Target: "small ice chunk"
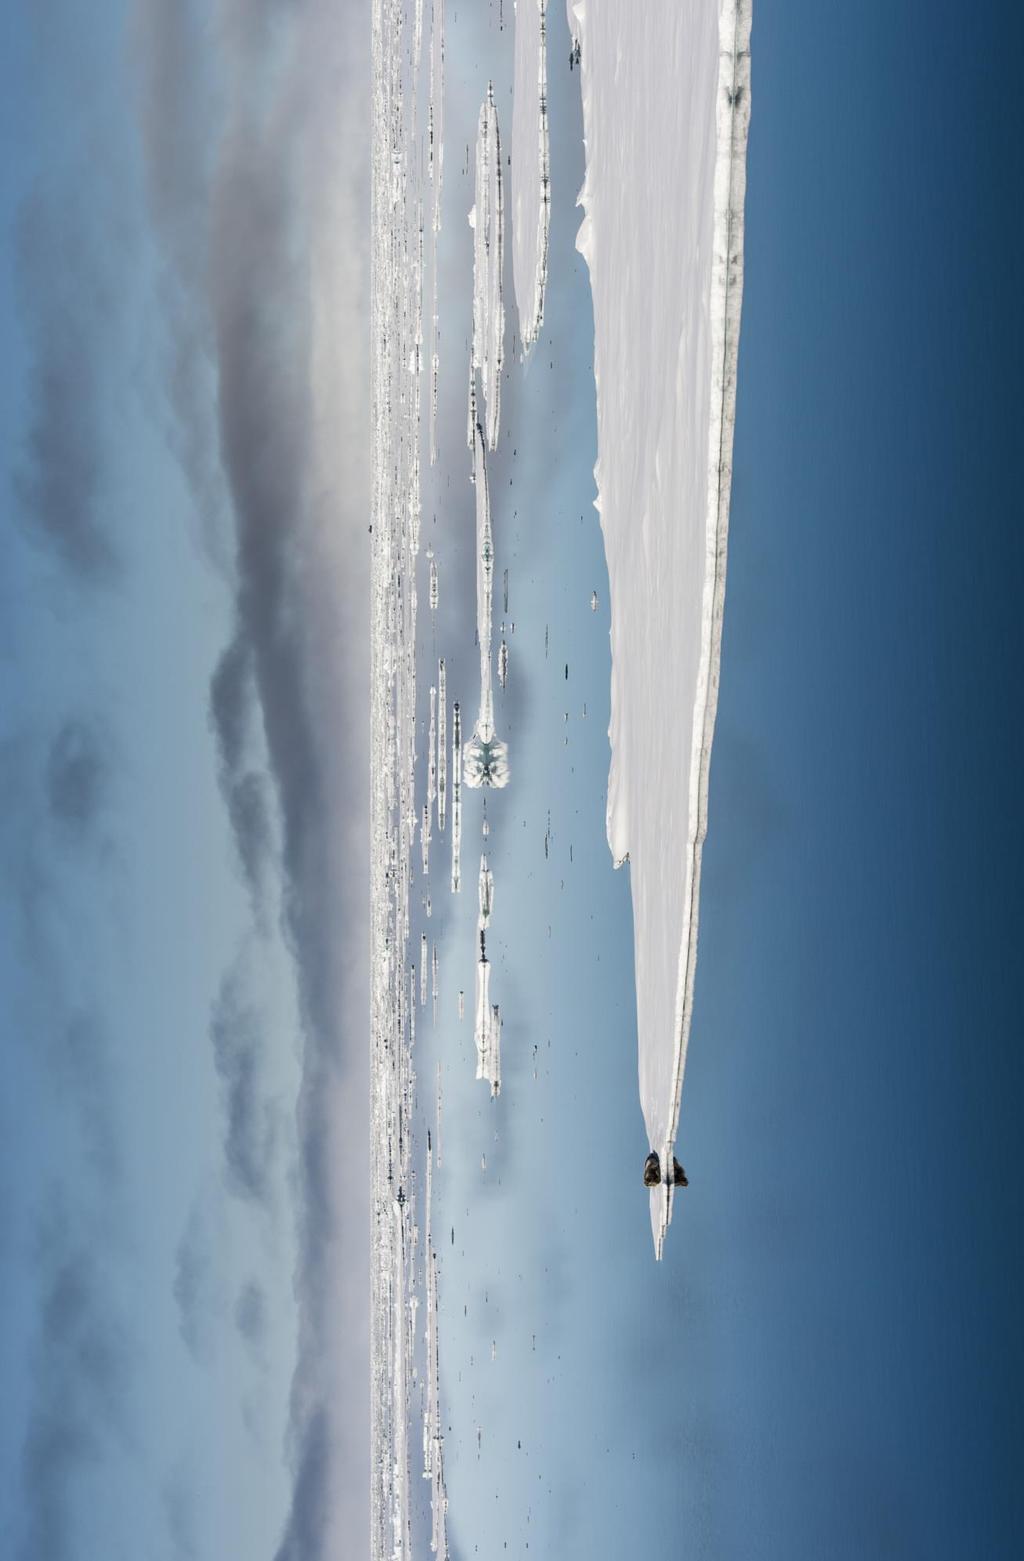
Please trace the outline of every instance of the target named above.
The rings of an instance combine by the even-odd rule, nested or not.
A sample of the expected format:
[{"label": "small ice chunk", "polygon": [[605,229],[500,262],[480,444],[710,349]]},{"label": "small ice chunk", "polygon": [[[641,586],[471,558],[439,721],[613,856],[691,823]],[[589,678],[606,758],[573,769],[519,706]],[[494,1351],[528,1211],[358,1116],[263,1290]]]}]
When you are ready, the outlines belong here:
[{"label": "small ice chunk", "polygon": [[493,905],[494,887],[493,874],[489,867],[486,855],[481,855],[478,885],[479,913],[478,922],[478,931],[485,931],[489,926]]}]

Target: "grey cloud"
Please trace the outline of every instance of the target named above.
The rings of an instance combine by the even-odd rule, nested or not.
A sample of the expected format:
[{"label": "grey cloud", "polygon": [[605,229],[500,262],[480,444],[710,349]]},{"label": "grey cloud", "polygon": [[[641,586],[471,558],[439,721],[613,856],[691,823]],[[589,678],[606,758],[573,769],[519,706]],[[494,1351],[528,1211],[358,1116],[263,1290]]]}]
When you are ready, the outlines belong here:
[{"label": "grey cloud", "polygon": [[266,776],[251,766],[258,715],[250,645],[245,636],[237,634],[224,650],[210,683],[210,721],[217,743],[219,762],[219,780],[243,874],[250,891],[254,914],[262,921],[265,870],[274,846]]},{"label": "grey cloud", "polygon": [[28,421],[24,446],[14,467],[14,487],[19,513],[31,535],[51,547],[75,575],[96,580],[110,578],[115,566],[115,547],[103,513],[104,492],[101,425],[102,385],[101,365],[109,323],[109,298],[88,238],[90,221],[65,188],[52,194],[36,191],[21,211],[17,234],[16,267],[30,357],[27,381]]},{"label": "grey cloud", "polygon": [[243,636],[237,635],[224,650],[211,680],[210,691],[210,717],[217,739],[221,765],[234,774],[243,767],[249,744],[255,694],[252,679],[250,648]]},{"label": "grey cloud", "polygon": [[327,1506],[331,1468],[330,1439],[326,1410],[319,1405],[304,1421],[295,1469],[292,1505],[284,1534],[275,1556],[275,1561],[303,1561],[326,1553],[329,1528]]},{"label": "grey cloud", "polygon": [[201,1364],[210,1358],[220,1319],[220,1282],[216,1262],[216,1247],[208,1214],[200,1197],[194,1203],[176,1253],[173,1292],[178,1309],[180,1335],[193,1358]]},{"label": "grey cloud", "polygon": [[57,1026],[49,1050],[49,1060],[53,1082],[68,1101],[78,1122],[86,1157],[104,1189],[108,1189],[115,1183],[119,1168],[119,1156],[113,1104],[113,1073],[106,1031],[96,1014],[79,1010]]},{"label": "grey cloud", "polygon": [[201,289],[206,256],[210,186],[216,133],[218,89],[210,46],[209,7],[196,0],[182,0],[171,6],[157,2],[136,7],[133,35],[139,115],[145,150],[144,167],[149,205],[172,266],[194,293],[194,307],[202,313],[204,301]]},{"label": "grey cloud", "polygon": [[8,901],[17,916],[17,950],[12,950],[21,969],[34,971],[41,965],[50,966],[52,962],[48,941],[40,935],[45,925],[49,871],[39,847],[39,832],[32,811],[33,799],[37,796],[39,784],[33,763],[35,755],[33,742],[22,732],[5,737],[0,743],[0,860]]},{"label": "grey cloud", "polygon": [[80,719],[72,719],[65,722],[56,736],[49,753],[46,776],[47,796],[52,815],[75,833],[84,833],[97,817],[104,799],[108,781],[108,757],[95,727]]},{"label": "grey cloud", "polygon": [[[209,206],[208,301],[222,466],[234,522],[238,650],[230,649],[232,675],[247,658],[274,787],[281,838],[285,931],[297,963],[305,1048],[298,1116],[300,1155],[299,1261],[295,1284],[299,1313],[299,1361],[292,1390],[293,1497],[280,1554],[314,1561],[343,1537],[351,1554],[368,1552],[368,1300],[366,976],[368,579],[366,532],[369,505],[365,234],[368,209],[365,15],[327,0],[228,9],[224,25],[231,65]],[[188,96],[188,80],[167,82],[166,107],[151,132],[158,149],[175,133],[172,103]],[[238,735],[228,673],[216,728],[223,760]],[[188,195],[174,197],[167,182],[166,232],[190,220]],[[330,309],[317,305],[316,266],[331,279]],[[325,393],[322,364],[325,356],[341,366]]]},{"label": "grey cloud", "polygon": [[85,876],[68,870],[67,845],[101,847],[105,855],[111,843],[107,835],[100,837],[96,828],[103,820],[112,774],[109,745],[101,726],[91,719],[71,716],[52,737],[27,722],[0,741],[0,863],[9,902],[17,917],[19,970],[29,981],[37,1011],[34,1024],[49,1024],[61,1010],[68,976],[60,956],[61,944],[76,936],[71,926],[84,901]]},{"label": "grey cloud", "polygon": [[165,1481],[162,1492],[162,1500],[166,1522],[174,1556],[182,1561],[190,1561],[199,1554],[198,1530],[194,1493],[183,1468],[178,1467]]},{"label": "grey cloud", "polygon": [[89,998],[90,976],[66,962],[68,939],[80,949],[79,913],[91,911],[96,884],[93,874],[83,884],[61,876],[48,821],[82,833],[93,823],[103,792],[103,762],[70,721],[53,745],[33,731],[20,731],[0,749],[0,795],[3,799],[0,851],[8,893],[20,922],[10,955],[17,973],[8,984],[8,1039],[26,1052],[9,1060],[19,1074],[29,1067],[37,1085],[18,1094],[39,1107],[32,1119],[40,1137],[33,1158],[55,1190],[45,1195],[41,1214],[36,1215],[33,1166],[13,1165],[13,1189],[23,1217],[32,1218],[35,1247],[31,1264],[12,1252],[19,1269],[18,1290],[32,1296],[33,1327],[26,1399],[11,1400],[22,1439],[20,1465],[20,1526],[5,1533],[4,1553],[27,1561],[64,1561],[82,1553],[84,1513],[94,1510],[93,1481],[119,1455],[132,1405],[131,1376],[135,1358],[118,1304],[117,1255],[109,1235],[121,1222],[121,1168],[118,1137],[117,1078],[108,1026]]},{"label": "grey cloud", "polygon": [[77,1483],[105,1457],[110,1442],[123,1438],[130,1381],[131,1354],[103,1283],[97,1252],[61,1235],[48,1263],[41,1303],[32,1385],[32,1402],[22,1456],[22,1477],[27,1519],[18,1552],[21,1561],[60,1561],[79,1553],[80,1536],[71,1511]]},{"label": "grey cloud", "polygon": [[245,1342],[256,1351],[262,1347],[265,1336],[267,1324],[265,1292],[255,1280],[250,1280],[239,1293],[235,1309],[235,1320],[238,1331]]},{"label": "grey cloud", "polygon": [[215,369],[206,273],[208,261],[210,185],[219,113],[219,91],[214,66],[216,51],[210,47],[210,8],[197,0],[180,0],[176,3],[139,4],[134,17],[133,40],[148,206],[161,243],[164,264],[158,288],[163,327],[163,377],[166,399],[165,433],[192,491],[200,520],[199,532],[212,558],[221,567],[227,566],[224,483],[220,468],[215,427]]},{"label": "grey cloud", "polygon": [[245,997],[241,965],[228,972],[222,983],[211,1021],[211,1036],[226,1120],[224,1149],[228,1186],[241,1196],[266,1204],[271,1196],[273,1162],[277,1138],[277,1118],[275,1105],[262,1088],[266,1048],[260,1017]]},{"label": "grey cloud", "polygon": [[262,920],[262,895],[266,864],[271,854],[273,839],[267,783],[263,775],[253,770],[247,770],[241,776],[229,777],[222,773],[222,787],[244,877],[250,889],[255,915]]},{"label": "grey cloud", "polygon": [[[334,496],[341,514],[321,509],[311,486],[313,409],[309,394],[310,324],[306,304],[307,212],[288,205],[294,147],[286,135],[265,139],[254,124],[233,138],[222,178],[214,236],[214,292],[220,374],[221,443],[236,519],[239,622],[249,641],[282,824],[286,925],[297,957],[305,1040],[299,1120],[302,1201],[297,1292],[300,1313],[299,1360],[292,1394],[293,1498],[280,1556],[312,1559],[329,1553],[331,1536],[343,1531],[355,1552],[364,1552],[369,1493],[363,1472],[368,1424],[368,1359],[362,1355],[367,1301],[365,1213],[344,1220],[336,1190],[366,1185],[365,973],[346,969],[345,950],[356,965],[352,925],[365,926],[365,682],[352,689],[338,665],[339,595],[349,603],[350,632],[367,633],[351,559],[323,548],[324,527],[346,525],[345,496]],[[337,1126],[329,1102],[349,1119],[344,1129],[363,1151],[350,1180],[332,1175]],[[356,1294],[336,1285],[341,1252]],[[329,1391],[333,1368],[346,1375],[347,1396]],[[349,536],[359,537],[365,512],[348,512]],[[351,470],[363,465],[354,450]]]},{"label": "grey cloud", "polygon": [[[65,854],[54,848],[70,835],[81,842],[93,835],[108,790],[109,757],[95,729],[87,722],[70,719],[49,744],[30,729],[17,732],[0,745],[0,866],[11,911],[13,978],[7,983],[8,1029],[12,1045],[17,1036],[30,1051],[50,1102],[58,1109],[62,1143],[73,1158],[77,1147],[106,1196],[116,1185],[119,1168],[116,1122],[117,1081],[111,1053],[109,1027],[89,994],[90,980],[80,989],[81,966],[67,960],[67,948],[83,951],[81,920],[91,912],[96,891],[96,876],[67,871]],[[55,840],[51,821],[58,825],[59,840]]]}]

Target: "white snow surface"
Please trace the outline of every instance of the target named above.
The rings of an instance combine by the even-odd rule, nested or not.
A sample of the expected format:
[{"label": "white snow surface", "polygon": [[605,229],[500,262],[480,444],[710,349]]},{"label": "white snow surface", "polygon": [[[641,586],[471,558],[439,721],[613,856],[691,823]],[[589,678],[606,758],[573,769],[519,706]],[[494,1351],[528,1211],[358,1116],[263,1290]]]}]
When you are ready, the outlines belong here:
[{"label": "white snow surface", "polygon": [[542,323],[547,276],[550,214],[550,172],[546,64],[546,0],[515,0],[515,24],[511,158],[511,204],[513,279],[520,324],[520,337],[525,355],[538,337]]},{"label": "white snow surface", "polygon": [[504,203],[500,135],[492,84],[488,83],[487,92],[480,110],[476,145],[475,202],[469,214],[469,223],[474,233],[472,369],[480,372],[484,407],[484,426],[488,448],[495,450],[498,440],[500,412],[500,394],[504,338],[504,306],[502,294],[504,239]]},{"label": "white snow surface", "polygon": [[452,765],[452,788],[451,870],[450,885],[452,894],[461,892],[461,790],[462,762],[461,711],[457,700],[453,706]]},{"label": "white snow surface", "polygon": [[502,1025],[499,1005],[490,1003],[489,988],[491,966],[481,944],[481,954],[477,961],[476,1006],[474,1036],[477,1054],[476,1079],[489,1082],[492,1098],[497,1098],[501,1090],[501,1035]]},{"label": "white snow surface", "polygon": [[[613,0],[568,0],[569,30],[582,44],[581,77],[587,173],[579,202],[585,212],[576,245],[588,263],[594,304],[598,442],[595,476],[609,572],[612,658],[608,838],[615,862],[629,861],[633,905],[641,1104],[651,1145],[669,1165],[676,1139],[694,991],[702,843],[706,834],[708,775],[718,689],[743,261],[743,206],[750,99],[749,45],[752,0],[652,0],[630,7]],[[652,1232],[659,1257],[671,1213],[671,1194],[661,1187],[651,1194]]]}]

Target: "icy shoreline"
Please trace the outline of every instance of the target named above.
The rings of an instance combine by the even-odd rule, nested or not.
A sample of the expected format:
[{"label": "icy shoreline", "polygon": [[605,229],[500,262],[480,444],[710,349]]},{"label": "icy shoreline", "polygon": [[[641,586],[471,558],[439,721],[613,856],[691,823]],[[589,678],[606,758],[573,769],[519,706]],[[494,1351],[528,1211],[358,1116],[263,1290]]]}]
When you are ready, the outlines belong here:
[{"label": "icy shoreline", "polygon": [[543,321],[548,266],[551,199],[549,130],[547,104],[547,0],[517,0],[515,15],[513,112],[511,141],[513,268],[514,289],[519,317],[522,356],[526,357],[539,336]]},{"label": "icy shoreline", "polygon": [[[611,58],[609,23],[590,0],[568,0],[569,31],[582,43],[581,79],[588,172],[580,201],[587,212],[576,244],[590,268],[595,307],[595,377],[598,395],[598,464],[595,470],[613,600],[612,743],[608,811],[609,843],[617,862],[629,858],[634,905],[641,1096],[651,1144],[669,1164],[676,1139],[694,995],[702,849],[707,830],[708,782],[719,685],[743,267],[743,211],[750,104],[751,0],[719,0],[717,21],[718,64],[714,101],[714,149],[709,263],[701,265],[701,209],[692,220],[696,259],[665,280],[639,243],[639,269],[616,281],[614,309],[602,292],[603,238],[624,215],[614,207],[627,179],[653,178],[649,167],[620,167],[618,193],[606,150],[596,171],[592,151],[606,128],[599,124],[602,72],[619,71],[622,58]],[[676,344],[662,332],[677,361],[664,366],[668,405],[685,403],[689,375],[706,397],[705,472],[690,471],[676,446],[684,442],[677,427],[655,443],[646,481],[616,485],[613,467],[636,456],[601,440],[610,429],[628,444],[629,416],[609,409],[608,379],[622,400],[628,394],[630,369],[651,374],[651,362],[637,363],[651,337],[623,327],[632,294],[642,299],[641,317],[657,317],[658,289],[681,284],[707,290],[699,313],[682,323]],[[694,667],[690,640],[677,663],[693,693],[689,740],[677,757],[688,760],[685,835],[681,835],[677,803],[682,764],[661,781],[642,763],[650,754],[650,733],[638,734],[653,651],[632,621],[646,590],[697,609],[694,589],[699,569],[699,651]],[[683,165],[684,198],[699,206],[708,167],[698,91],[691,121],[690,167]],[[652,93],[672,90],[671,28],[666,18],[656,59],[645,61]],[[650,553],[659,557],[657,529],[688,523],[690,545],[671,543],[675,572],[651,566]],[[670,1194],[657,1188],[651,1194],[652,1233],[659,1258],[672,1211]],[[713,1],[670,13],[677,31],[690,21],[707,28]],[[668,134],[640,147],[667,167],[681,140]],[[662,483],[663,461],[674,460],[690,485]],[[682,882],[664,883],[666,867],[655,858],[655,842],[664,861],[681,870]],[[678,698],[679,684],[665,690],[665,667],[657,666],[653,684]],[[636,527],[638,510],[643,546],[621,534],[628,523]],[[698,486],[703,486],[703,515],[698,533]],[[668,940],[679,950],[673,973]]]}]

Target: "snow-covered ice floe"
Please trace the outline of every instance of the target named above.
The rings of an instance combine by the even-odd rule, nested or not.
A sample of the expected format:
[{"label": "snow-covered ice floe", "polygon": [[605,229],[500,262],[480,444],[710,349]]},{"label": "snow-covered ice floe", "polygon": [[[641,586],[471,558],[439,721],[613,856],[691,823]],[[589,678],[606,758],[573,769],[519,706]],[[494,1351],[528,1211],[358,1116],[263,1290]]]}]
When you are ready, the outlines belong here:
[{"label": "snow-covered ice floe", "polygon": [[[718,692],[743,264],[743,209],[749,116],[751,0],[652,0],[628,7],[612,0],[568,0],[569,32],[579,40],[587,174],[579,201],[585,213],[576,243],[590,270],[594,309],[598,439],[597,489],[610,581],[612,662],[608,839],[616,863],[629,862],[633,903],[641,1101],[651,1145],[669,1165],[676,1139],[694,992],[702,844],[706,834],[709,763]],[[656,1187],[651,1194],[652,1231],[659,1257],[671,1214],[671,1190]]]},{"label": "snow-covered ice floe", "polygon": [[504,238],[504,201],[499,128],[492,83],[489,83],[479,116],[476,150],[475,202],[469,214],[469,223],[474,233],[472,366],[481,375],[484,409],[484,428],[488,447],[492,450],[497,447],[500,412],[500,392],[504,339],[504,307],[502,289]]},{"label": "snow-covered ice floe", "polygon": [[461,819],[462,815],[461,792],[461,781],[463,760],[460,704],[456,701],[453,706],[452,771],[452,819],[451,842],[451,872],[450,885],[452,894],[461,891]]},{"label": "snow-covered ice floe", "polygon": [[547,277],[551,198],[546,63],[546,0],[515,0],[515,24],[511,166],[513,275],[523,353],[528,353],[538,336],[542,325]]},{"label": "snow-covered ice floe", "polygon": [[487,958],[483,937],[480,938],[480,953],[477,960],[476,1003],[474,1034],[477,1055],[476,1078],[489,1083],[492,1099],[497,1098],[501,1089],[501,1019],[499,1005],[490,1003],[489,988],[491,965]]},{"label": "snow-covered ice floe", "polygon": [[479,644],[481,685],[479,714],[471,737],[466,745],[463,759],[465,783],[472,788],[488,787],[504,788],[509,781],[508,746],[495,734],[491,664],[492,626],[493,565],[494,554],[483,430],[478,422],[474,430],[474,480],[476,497],[477,597],[477,635]]},{"label": "snow-covered ice floe", "polygon": [[489,927],[494,901],[494,879],[486,855],[481,855],[478,883],[479,910],[477,924],[478,949],[475,1027],[474,1031],[477,1054],[476,1079],[489,1081],[492,1097],[497,1098],[501,1087],[501,1062],[500,1058],[501,1020],[499,1005],[490,1003],[489,988],[491,966],[486,953],[486,932]]},{"label": "snow-covered ice floe", "polygon": [[479,909],[477,927],[478,932],[485,932],[489,926],[494,894],[494,884],[493,873],[489,866],[486,854],[481,856],[478,883],[478,893]]}]

